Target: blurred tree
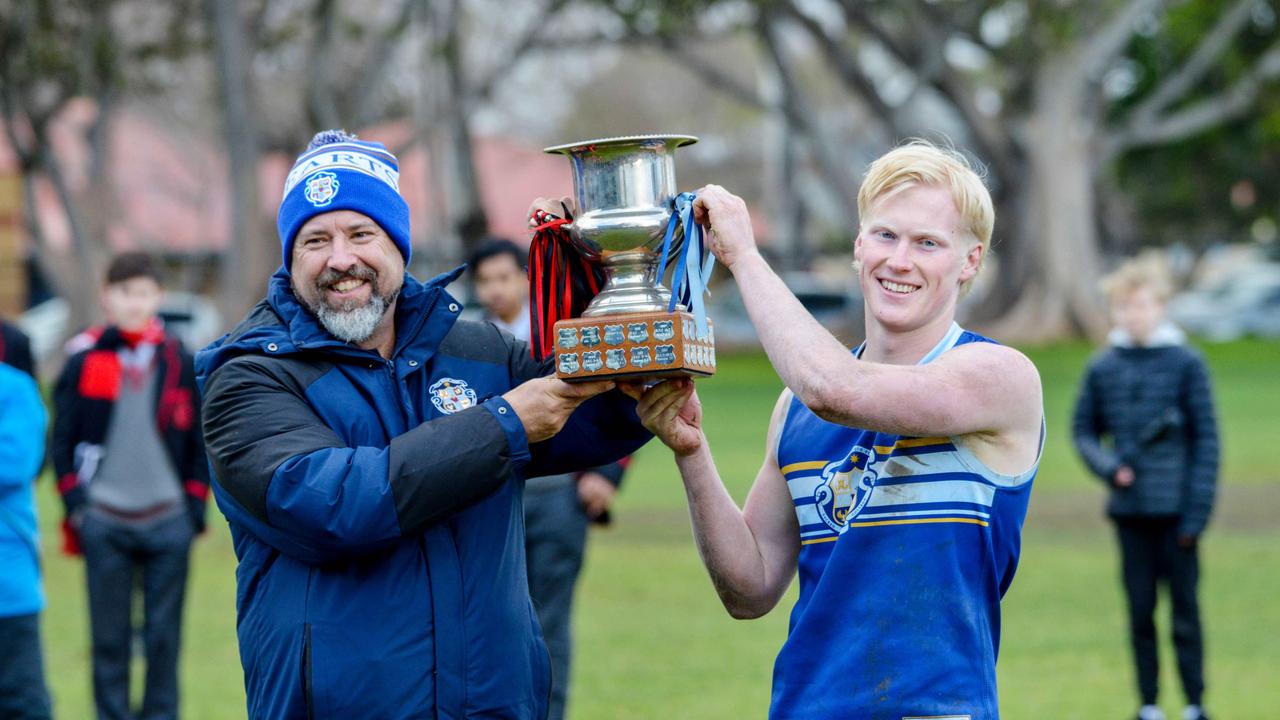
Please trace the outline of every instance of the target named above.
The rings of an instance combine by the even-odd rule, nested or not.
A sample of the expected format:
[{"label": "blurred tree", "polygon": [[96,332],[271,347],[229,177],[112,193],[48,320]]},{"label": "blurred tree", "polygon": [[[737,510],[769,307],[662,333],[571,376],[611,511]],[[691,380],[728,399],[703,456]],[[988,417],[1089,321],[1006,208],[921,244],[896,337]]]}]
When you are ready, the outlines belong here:
[{"label": "blurred tree", "polygon": [[[631,38],[669,49],[715,88],[751,103],[764,104],[755,88],[741,83],[690,50],[710,16],[734,16],[739,30],[754,34],[783,86],[771,104],[805,140],[807,163],[837,195],[850,199],[849,152],[840,150],[860,141],[886,146],[908,136],[953,138],[986,165],[998,208],[997,238],[998,280],[989,284],[974,312],[984,325],[1012,338],[1047,338],[1080,331],[1098,336],[1107,325],[1093,284],[1103,268],[1100,214],[1116,188],[1127,191],[1110,172],[1115,162],[1145,148],[1177,147],[1255,115],[1261,98],[1280,76],[1280,46],[1273,31],[1274,3],[1263,0],[1176,2],[1169,0],[1007,1],[761,0],[754,2],[691,3],[686,0],[597,0],[624,17]],[[1142,87],[1134,87],[1135,55],[1154,45],[1168,50],[1160,63],[1147,62]],[[864,126],[851,129],[841,121],[854,114]]]},{"label": "blurred tree", "polygon": [[[1135,148],[1118,156],[1117,179],[1131,208],[1133,223],[1131,244],[1178,244],[1199,251],[1217,243],[1239,240],[1274,241],[1280,210],[1280,83],[1260,85],[1254,110],[1175,144]],[[1164,33],[1135,35],[1128,56],[1132,63],[1124,72],[1122,89],[1130,89],[1113,105],[1112,114],[1131,113],[1154,96],[1158,82],[1191,65],[1182,64],[1201,41],[1205,31],[1230,4],[1224,0],[1183,4],[1170,13]],[[1235,43],[1222,49],[1220,58],[1189,91],[1188,102],[1219,95],[1243,78],[1257,59],[1274,41],[1277,25],[1276,5],[1263,3],[1235,5],[1236,22],[1247,21],[1248,29],[1238,35]]]},{"label": "blurred tree", "polygon": [[249,29],[239,0],[207,0],[206,10],[213,41],[213,58],[217,76],[224,138],[229,160],[228,185],[231,201],[229,205],[229,237],[219,261],[220,288],[218,302],[220,309],[229,320],[238,317],[263,295],[267,279],[279,262],[275,243],[267,241],[271,234],[262,205],[258,177],[261,148],[259,124],[252,93],[249,72],[256,39]]},{"label": "blurred tree", "polygon": [[[70,327],[83,328],[96,304],[96,288],[107,254],[102,240],[109,214],[115,206],[110,183],[105,181],[110,162],[108,132],[120,85],[121,50],[110,24],[113,2],[33,0],[0,4],[0,112],[8,141],[22,169],[25,215],[37,266],[71,307]],[[78,182],[69,176],[54,148],[54,123],[72,101],[85,95],[94,101],[89,120],[78,127],[91,151],[87,177]],[[36,208],[38,196],[44,186],[51,187],[69,226],[70,248],[57,249],[51,245]]]}]

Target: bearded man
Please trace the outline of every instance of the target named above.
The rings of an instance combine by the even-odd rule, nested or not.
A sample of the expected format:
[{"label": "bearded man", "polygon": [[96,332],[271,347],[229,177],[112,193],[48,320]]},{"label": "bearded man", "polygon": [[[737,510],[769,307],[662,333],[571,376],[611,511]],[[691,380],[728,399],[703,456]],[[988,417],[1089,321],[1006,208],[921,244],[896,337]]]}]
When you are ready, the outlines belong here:
[{"label": "bearded man", "polygon": [[237,624],[250,718],[544,718],[551,684],[548,656],[529,602],[522,517],[523,478],[584,469],[619,459],[648,440],[630,401],[607,381],[569,385],[547,375],[551,368],[532,361],[526,345],[490,324],[460,321],[461,305],[444,290],[463,268],[422,283],[405,272],[410,255],[409,207],[398,191],[398,161],[383,146],[332,130],[317,135],[289,173],[277,219],[284,264],[271,278],[267,297],[229,334],[199,354],[197,366],[204,393],[204,425],[218,505],[230,523],[237,558]]}]

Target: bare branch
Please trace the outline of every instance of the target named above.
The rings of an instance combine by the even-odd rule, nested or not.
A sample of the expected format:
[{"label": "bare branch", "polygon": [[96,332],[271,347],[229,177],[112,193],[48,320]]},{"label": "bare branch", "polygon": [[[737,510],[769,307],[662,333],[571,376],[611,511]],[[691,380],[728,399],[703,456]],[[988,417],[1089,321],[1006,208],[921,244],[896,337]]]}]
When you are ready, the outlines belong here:
[{"label": "bare branch", "polygon": [[569,0],[552,0],[523,31],[505,60],[495,65],[486,76],[475,82],[469,90],[469,102],[474,103],[481,102],[487,99],[500,79],[527,53],[541,44],[550,21],[564,8]]},{"label": "bare branch", "polygon": [[1111,157],[1124,150],[1179,141],[1240,117],[1253,108],[1260,90],[1268,82],[1280,77],[1280,42],[1276,42],[1262,55],[1250,70],[1231,87],[1216,95],[1206,98],[1153,122],[1147,123],[1132,122],[1109,139],[1104,149],[1104,157]]},{"label": "bare branch", "polygon": [[400,10],[389,24],[375,36],[371,53],[358,76],[355,86],[342,95],[352,99],[342,116],[350,119],[353,128],[361,127],[371,121],[374,108],[371,100],[375,91],[379,88],[381,79],[392,54],[396,47],[395,39],[406,31],[410,25],[415,4],[414,0],[402,0]]},{"label": "bare branch", "polygon": [[[885,118],[887,123],[891,125],[889,129],[890,134],[900,135],[897,109],[886,102],[872,80],[867,76],[858,62],[849,52],[833,39],[823,26],[811,16],[802,12],[791,2],[778,4],[788,17],[803,27],[818,45],[842,82],[849,90],[864,99],[872,109],[876,117]],[[885,35],[885,41],[891,40]]]},{"label": "bare branch", "polygon": [[[1014,151],[1008,129],[978,110],[973,90],[964,79],[949,66],[941,55],[941,50],[947,36],[956,32],[955,28],[940,29],[936,26],[929,27],[921,36],[933,38],[934,59],[926,65],[923,61],[924,50],[918,46],[908,46],[897,40],[889,30],[874,20],[862,4],[848,0],[844,4],[848,19],[885,48],[901,63],[916,70],[920,79],[933,88],[946,99],[968,127],[978,155],[991,164],[998,177],[1013,177]],[[931,16],[935,22],[946,23],[946,19],[935,13]]]},{"label": "bare branch", "polygon": [[311,125],[317,128],[334,128],[342,123],[337,106],[333,99],[333,62],[336,55],[328,49],[334,45],[336,29],[336,3],[332,0],[318,0],[315,14],[319,17],[318,28],[314,34],[308,56],[306,95],[306,104]]},{"label": "bare branch", "polygon": [[1178,71],[1168,77],[1131,111],[1131,115],[1137,123],[1153,121],[1159,113],[1180,100],[1201,80],[1230,44],[1232,40],[1249,21],[1258,0],[1237,0],[1234,6],[1221,16],[1217,22],[1201,40],[1191,55]]},{"label": "bare branch", "polygon": [[998,49],[988,44],[981,34],[980,25],[983,17],[996,3],[992,0],[984,0],[980,2],[971,2],[954,9],[949,5],[945,6],[928,2],[917,3],[916,8],[931,19],[935,25],[948,28],[948,35],[962,35],[969,41],[982,48],[993,55],[997,54]]},{"label": "bare branch", "polygon": [[1103,22],[1102,27],[1089,35],[1090,39],[1077,49],[1077,66],[1085,79],[1095,77],[1106,70],[1127,45],[1139,20],[1161,8],[1167,0],[1129,0],[1128,4]]},{"label": "bare branch", "polygon": [[748,86],[703,58],[693,53],[670,38],[663,38],[654,44],[671,53],[678,61],[683,69],[690,71],[701,78],[705,84],[746,106],[767,110],[767,106],[753,87]]},{"label": "bare branch", "polygon": [[782,111],[788,120],[809,142],[811,151],[810,155],[831,187],[836,189],[841,196],[850,197],[856,193],[856,184],[843,165],[839,163],[833,153],[822,151],[835,146],[813,119],[812,115],[801,109],[812,107],[795,81],[793,72],[785,53],[776,40],[772,12],[765,12],[760,16],[758,33],[773,64],[784,89],[782,101],[777,109]]}]

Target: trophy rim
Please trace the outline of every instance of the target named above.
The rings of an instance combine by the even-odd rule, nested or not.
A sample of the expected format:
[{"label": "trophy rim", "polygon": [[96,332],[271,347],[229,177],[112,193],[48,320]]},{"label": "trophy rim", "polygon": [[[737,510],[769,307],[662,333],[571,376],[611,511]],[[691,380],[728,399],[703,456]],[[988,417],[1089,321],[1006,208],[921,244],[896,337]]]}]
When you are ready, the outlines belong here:
[{"label": "trophy rim", "polygon": [[586,149],[593,146],[608,145],[619,145],[647,140],[678,141],[673,147],[683,147],[697,143],[700,139],[696,136],[681,134],[641,134],[639,135],[613,136],[569,143],[546,147],[543,152],[549,154],[564,154],[571,153],[576,150]]}]

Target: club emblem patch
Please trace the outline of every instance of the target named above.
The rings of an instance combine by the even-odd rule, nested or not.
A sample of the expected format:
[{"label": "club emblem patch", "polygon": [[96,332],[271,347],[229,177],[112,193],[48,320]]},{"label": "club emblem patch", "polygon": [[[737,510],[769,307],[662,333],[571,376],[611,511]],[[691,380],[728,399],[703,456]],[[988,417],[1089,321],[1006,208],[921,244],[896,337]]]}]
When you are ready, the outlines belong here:
[{"label": "club emblem patch", "polygon": [[305,198],[316,207],[323,207],[329,205],[337,194],[340,187],[339,180],[333,172],[319,171],[309,176],[305,181]]},{"label": "club emblem patch", "polygon": [[469,387],[465,381],[452,378],[442,378],[429,387],[429,392],[433,405],[442,413],[453,414],[477,405],[477,393]]},{"label": "club emblem patch", "polygon": [[822,471],[822,483],[818,485],[814,493],[815,506],[822,521],[833,531],[843,533],[848,527],[848,522],[864,508],[871,496],[877,479],[877,473],[872,467],[876,457],[874,451],[855,445],[846,458],[828,464]]}]

